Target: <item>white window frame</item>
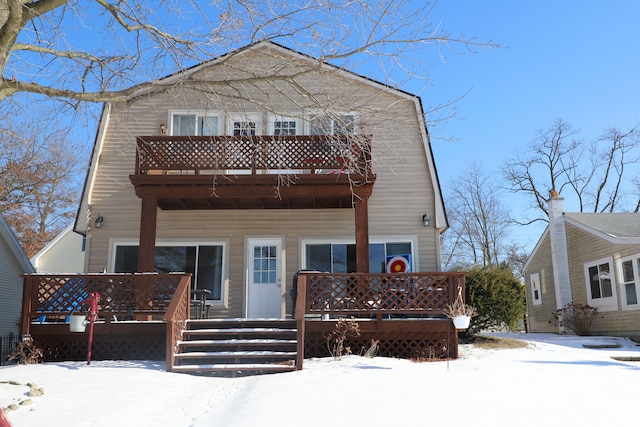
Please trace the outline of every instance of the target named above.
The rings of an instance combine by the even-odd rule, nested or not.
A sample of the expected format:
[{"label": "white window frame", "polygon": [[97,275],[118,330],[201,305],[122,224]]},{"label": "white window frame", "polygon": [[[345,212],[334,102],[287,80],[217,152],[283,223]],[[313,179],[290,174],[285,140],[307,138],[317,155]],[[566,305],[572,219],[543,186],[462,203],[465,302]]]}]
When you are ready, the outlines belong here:
[{"label": "white window frame", "polygon": [[175,135],[174,124],[174,116],[178,115],[183,116],[196,116],[196,124],[199,117],[217,117],[218,121],[218,127],[216,135],[221,135],[224,126],[224,122],[222,114],[216,110],[201,110],[179,109],[169,110],[168,124],[169,135],[174,136],[179,136]]},{"label": "white window frame", "polygon": [[[415,272],[419,271],[418,252],[418,240],[417,236],[385,236],[381,237],[370,237],[369,244],[411,243],[411,271]],[[315,244],[355,244],[355,239],[335,238],[328,237],[316,238],[309,237],[311,238],[301,238],[299,251],[301,259],[298,261],[302,269],[307,269],[306,261],[307,257],[307,246]]]},{"label": "white window frame", "polygon": [[[584,269],[587,299],[587,303],[591,306],[596,308],[600,311],[613,311],[618,310],[617,292],[615,268],[615,265],[612,257],[601,258],[584,264]],[[591,286],[589,274],[589,268],[599,266],[603,264],[608,264],[609,267],[612,295],[608,297],[592,298],[591,290]]]},{"label": "white window frame", "polygon": [[[530,288],[532,297],[531,302],[532,300],[532,305],[542,305],[542,290],[540,278],[540,272],[535,272],[537,273],[533,273],[529,276],[530,280]],[[537,296],[535,295],[537,290]]]},{"label": "white window frame", "polygon": [[[228,290],[229,252],[229,239],[214,240],[202,239],[185,240],[163,239],[157,239],[155,246],[222,246],[222,261],[221,284],[221,300],[210,299],[206,300],[214,306],[227,306],[228,298]],[[116,253],[117,246],[139,246],[139,239],[109,239],[109,246],[107,263],[109,272],[113,273],[115,269]]]},{"label": "white window frame", "polygon": [[239,122],[255,122],[256,126],[255,132],[256,136],[258,135],[262,135],[262,117],[260,113],[233,113],[228,115],[226,122],[227,124],[226,135],[233,136],[234,128],[234,123]]},{"label": "white window frame", "polygon": [[308,135],[312,135],[312,119],[318,116],[323,116],[331,120],[331,132],[324,135],[335,135],[335,120],[331,117],[340,116],[353,116],[353,131],[351,134],[358,135],[358,127],[359,118],[358,114],[354,112],[342,111],[338,112],[316,111],[311,111],[306,114],[305,121],[305,133]]},{"label": "white window frame", "polygon": [[296,126],[296,131],[295,135],[302,135],[304,132],[302,121],[297,117],[282,115],[270,114],[268,116],[268,131],[269,135],[275,135],[275,121],[286,121],[295,122]]},{"label": "white window frame", "polygon": [[[619,277],[619,285],[621,300],[621,305],[623,310],[635,310],[640,309],[640,254],[634,254],[634,255],[619,259],[618,261]],[[627,261],[631,261],[633,269],[634,278],[633,282],[625,282],[624,277],[624,273],[622,264]],[[633,283],[635,287],[636,297],[639,303],[633,304],[627,304],[626,285],[630,284]]]}]

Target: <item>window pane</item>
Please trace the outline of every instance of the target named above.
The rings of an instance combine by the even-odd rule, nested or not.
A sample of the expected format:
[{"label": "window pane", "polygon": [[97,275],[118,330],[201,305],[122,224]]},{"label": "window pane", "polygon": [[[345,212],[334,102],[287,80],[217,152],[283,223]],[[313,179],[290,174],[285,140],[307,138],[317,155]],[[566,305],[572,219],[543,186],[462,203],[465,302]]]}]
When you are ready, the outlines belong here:
[{"label": "window pane", "polygon": [[622,268],[623,282],[627,283],[628,282],[634,281],[633,265],[632,261],[629,260],[622,263]]},{"label": "window pane", "polygon": [[222,299],[222,280],[223,246],[200,246],[198,252],[198,262],[197,287],[203,289],[208,289],[212,293],[206,297],[217,300]]},{"label": "window pane", "polygon": [[310,116],[310,135],[328,135],[332,134],[332,122],[329,117],[325,116],[317,115],[319,116]]},{"label": "window pane", "polygon": [[274,121],[274,135],[278,136],[281,135],[296,135],[296,121]]},{"label": "window pane", "polygon": [[331,272],[331,244],[313,244],[311,245],[307,245],[306,250],[306,269],[315,270],[323,272]]},{"label": "window pane", "polygon": [[218,135],[218,117],[214,116],[203,116],[205,117],[200,117],[199,122],[199,130],[198,134],[203,136]]},{"label": "window pane", "polygon": [[393,255],[398,255],[411,254],[411,243],[387,243],[386,246],[387,250],[387,254],[388,256]]},{"label": "window pane", "polygon": [[385,262],[385,244],[370,244],[369,248],[370,258],[370,273],[382,273],[386,271]]},{"label": "window pane", "polygon": [[[182,272],[194,273],[195,265],[195,248],[193,247],[188,248],[184,246],[159,246],[155,248],[155,271],[159,273]],[[187,252],[191,252],[190,253],[188,258]],[[189,258],[189,263],[187,260]]]},{"label": "window pane", "polygon": [[600,285],[599,275],[597,266],[593,266],[588,269],[589,278],[591,294],[591,298],[594,299],[601,298]]},{"label": "window pane", "polygon": [[235,121],[233,124],[233,136],[256,136],[256,122],[252,122]]},{"label": "window pane", "polygon": [[117,246],[116,250],[114,272],[117,273],[133,273],[137,271],[138,259],[138,246]]},{"label": "window pane", "polygon": [[631,284],[629,284],[625,285],[626,304],[629,305],[634,305],[638,303],[635,283]]},{"label": "window pane", "polygon": [[195,135],[196,129],[196,119],[195,115],[173,115],[173,135],[186,136],[191,136]]},{"label": "window pane", "polygon": [[332,247],[332,267],[331,271],[335,273],[344,273],[348,272],[347,248],[347,244],[333,244]]},{"label": "window pane", "polygon": [[336,135],[343,135],[355,133],[355,121],[353,115],[342,115],[334,121],[334,125],[333,132]]},{"label": "window pane", "polygon": [[602,297],[610,297],[613,295],[610,274],[609,264],[600,264],[600,277],[602,292]]}]

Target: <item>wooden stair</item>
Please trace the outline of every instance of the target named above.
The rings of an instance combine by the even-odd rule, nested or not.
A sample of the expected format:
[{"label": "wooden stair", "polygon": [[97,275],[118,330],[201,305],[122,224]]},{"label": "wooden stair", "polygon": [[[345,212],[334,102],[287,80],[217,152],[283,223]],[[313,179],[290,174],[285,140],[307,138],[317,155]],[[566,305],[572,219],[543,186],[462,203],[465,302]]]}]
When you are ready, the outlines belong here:
[{"label": "wooden stair", "polygon": [[178,343],[178,351],[175,357],[174,372],[213,374],[250,375],[294,371],[296,367],[297,332],[295,320],[277,319],[204,319],[187,321],[187,328],[183,332],[183,340]]}]

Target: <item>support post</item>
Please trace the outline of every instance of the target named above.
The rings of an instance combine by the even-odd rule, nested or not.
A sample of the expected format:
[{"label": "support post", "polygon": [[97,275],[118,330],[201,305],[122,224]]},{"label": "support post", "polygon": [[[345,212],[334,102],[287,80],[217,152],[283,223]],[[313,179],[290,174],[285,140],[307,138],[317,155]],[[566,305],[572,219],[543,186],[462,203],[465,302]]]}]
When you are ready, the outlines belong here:
[{"label": "support post", "polygon": [[370,273],[369,252],[369,239],[368,206],[368,197],[362,196],[356,196],[355,203],[355,230],[356,252],[356,271],[359,273]]},{"label": "support post", "polygon": [[156,197],[150,196],[143,196],[142,201],[140,224],[139,254],[138,263],[138,272],[153,272],[155,267],[155,261],[154,259],[157,221],[157,211],[158,205]]}]

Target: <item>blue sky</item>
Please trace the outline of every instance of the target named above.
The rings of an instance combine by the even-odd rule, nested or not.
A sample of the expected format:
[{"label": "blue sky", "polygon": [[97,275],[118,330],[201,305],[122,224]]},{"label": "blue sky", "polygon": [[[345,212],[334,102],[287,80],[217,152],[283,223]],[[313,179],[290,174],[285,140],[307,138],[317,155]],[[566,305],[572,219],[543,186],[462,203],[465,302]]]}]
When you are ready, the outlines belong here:
[{"label": "blue sky", "polygon": [[[463,96],[454,106],[456,117],[444,122],[429,125],[434,153],[439,174],[443,188],[462,168],[477,160],[487,172],[497,171],[516,151],[525,149],[534,139],[536,130],[549,127],[555,119],[562,118],[580,131],[580,138],[594,141],[604,129],[614,126],[628,129],[640,121],[640,22],[640,2],[633,0],[604,2],[591,0],[483,1],[443,0],[437,4],[432,16],[434,20],[442,19],[442,26],[455,35],[461,33],[481,39],[490,39],[505,47],[501,49],[482,49],[473,55],[458,49],[459,53],[447,53],[445,63],[433,58],[430,72],[431,80],[426,88],[408,85],[405,89],[421,95],[426,108]],[[533,245],[541,233],[541,227],[520,227],[513,234]],[[505,192],[505,199],[517,212],[525,206]],[[564,207],[571,211],[571,201],[567,200]]]}]

